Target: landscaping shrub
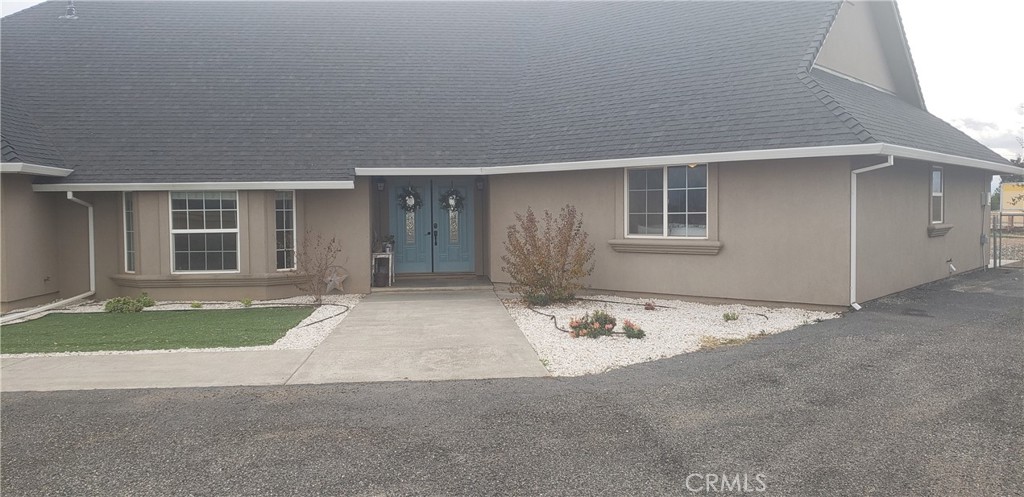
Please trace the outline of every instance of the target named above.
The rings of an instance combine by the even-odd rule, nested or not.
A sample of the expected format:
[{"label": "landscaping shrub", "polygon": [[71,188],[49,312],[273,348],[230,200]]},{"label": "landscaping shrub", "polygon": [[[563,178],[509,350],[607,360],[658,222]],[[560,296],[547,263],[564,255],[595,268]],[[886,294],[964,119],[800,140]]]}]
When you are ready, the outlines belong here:
[{"label": "landscaping shrub", "polygon": [[739,318],[739,314],[735,312],[727,312],[723,314],[723,318],[726,322],[738,320]]},{"label": "landscaping shrub", "polygon": [[656,310],[656,306],[652,301],[651,303],[650,301],[645,303],[644,308],[646,310],[651,311]]},{"label": "landscaping shrub", "polygon": [[203,305],[201,302],[197,301],[193,301],[192,303],[191,301],[190,307],[194,309],[198,309],[203,307]]},{"label": "landscaping shrub", "polygon": [[148,295],[148,293],[143,292],[140,297],[137,298],[137,300],[142,306],[147,308],[155,305],[156,303],[154,299]]},{"label": "landscaping shrub", "polygon": [[253,300],[251,299],[247,298],[242,300],[241,301],[241,305],[242,303],[243,307],[248,308],[252,306]]},{"label": "landscaping shrub", "polygon": [[323,296],[335,288],[343,292],[342,284],[345,267],[336,263],[339,256],[343,251],[342,243],[335,237],[328,238],[321,233],[306,229],[300,249],[297,254],[297,273],[305,279],[296,287],[312,296],[316,305],[322,304]]},{"label": "landscaping shrub", "polygon": [[571,331],[570,334],[576,338],[584,336],[592,338],[598,338],[602,336],[610,336],[613,332],[616,323],[616,319],[603,311],[597,310],[592,313],[585,315],[581,318],[575,318],[570,321],[569,326]]},{"label": "landscaping shrub", "polygon": [[634,323],[629,320],[624,320],[623,325],[623,331],[626,337],[632,339],[641,339],[645,337],[645,331]]},{"label": "landscaping shrub", "polygon": [[516,223],[507,228],[507,239],[504,243],[506,254],[502,255],[503,265],[500,269],[507,273],[512,281],[510,288],[531,305],[546,305],[552,302],[570,301],[583,286],[581,280],[593,272],[595,266],[591,260],[595,250],[594,246],[588,242],[588,235],[583,229],[582,217],[571,204],[561,209],[557,219],[548,211],[544,212],[543,229],[532,209],[528,207],[525,214],[515,213]]},{"label": "landscaping shrub", "polygon": [[141,312],[145,306],[137,299],[129,297],[115,297],[107,301],[104,306],[104,311],[110,313],[128,313]]}]

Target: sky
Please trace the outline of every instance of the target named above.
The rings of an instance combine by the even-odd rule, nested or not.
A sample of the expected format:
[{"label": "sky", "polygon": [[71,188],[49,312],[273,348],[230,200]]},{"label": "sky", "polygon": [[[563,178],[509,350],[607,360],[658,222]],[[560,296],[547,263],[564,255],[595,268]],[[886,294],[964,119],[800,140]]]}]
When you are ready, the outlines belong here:
[{"label": "sky", "polygon": [[[1024,155],[1024,148],[1018,140],[1024,140],[1024,37],[1020,28],[1024,18],[1024,0],[899,0],[898,4],[928,110],[1009,159]],[[2,0],[2,15],[7,15],[42,2],[36,0]]]}]

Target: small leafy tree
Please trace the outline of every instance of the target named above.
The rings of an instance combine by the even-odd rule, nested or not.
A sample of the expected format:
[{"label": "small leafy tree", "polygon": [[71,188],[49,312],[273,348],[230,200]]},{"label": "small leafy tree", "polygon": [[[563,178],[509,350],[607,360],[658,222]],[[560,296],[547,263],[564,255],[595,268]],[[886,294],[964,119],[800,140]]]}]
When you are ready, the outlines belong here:
[{"label": "small leafy tree", "polygon": [[340,290],[345,271],[344,266],[336,263],[338,257],[343,250],[342,244],[335,237],[327,238],[321,233],[307,229],[304,233],[303,241],[299,251],[296,255],[297,272],[304,277],[304,281],[296,286],[313,297],[314,303],[318,305],[322,304],[323,296],[335,288]]},{"label": "small leafy tree", "polygon": [[528,207],[525,214],[515,213],[516,223],[507,227],[507,239],[504,244],[506,252],[502,257],[503,265],[501,269],[509,275],[512,281],[511,290],[520,294],[525,301],[534,305],[540,305],[571,300],[582,286],[581,280],[593,272],[594,264],[591,260],[595,250],[594,246],[588,242],[588,234],[584,231],[582,218],[573,206],[568,204],[561,209],[557,221],[549,211],[544,211],[543,229],[532,209]]}]

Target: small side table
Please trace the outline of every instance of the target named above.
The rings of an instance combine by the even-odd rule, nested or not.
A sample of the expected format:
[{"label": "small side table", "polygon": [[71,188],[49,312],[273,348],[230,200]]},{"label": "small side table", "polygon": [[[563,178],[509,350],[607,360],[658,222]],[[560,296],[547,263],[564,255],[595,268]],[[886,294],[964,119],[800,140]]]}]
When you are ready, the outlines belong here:
[{"label": "small side table", "polygon": [[379,253],[372,253],[371,264],[371,275],[375,273],[377,268],[377,263],[375,262],[379,259],[387,259],[388,275],[388,286],[390,287],[394,283],[395,277],[393,263],[393,253],[389,252],[381,252]]}]

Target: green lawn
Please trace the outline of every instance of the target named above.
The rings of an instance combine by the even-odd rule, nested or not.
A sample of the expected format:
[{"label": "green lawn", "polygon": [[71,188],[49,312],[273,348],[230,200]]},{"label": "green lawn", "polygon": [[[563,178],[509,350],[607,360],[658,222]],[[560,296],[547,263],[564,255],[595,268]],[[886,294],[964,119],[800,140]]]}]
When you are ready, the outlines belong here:
[{"label": "green lawn", "polygon": [[179,311],[151,311],[123,314],[106,313],[52,314],[28,322],[4,326],[0,330],[0,353],[103,351],[143,350],[193,348],[233,347],[272,344],[314,311],[312,307],[285,307],[281,308],[214,309]]}]

